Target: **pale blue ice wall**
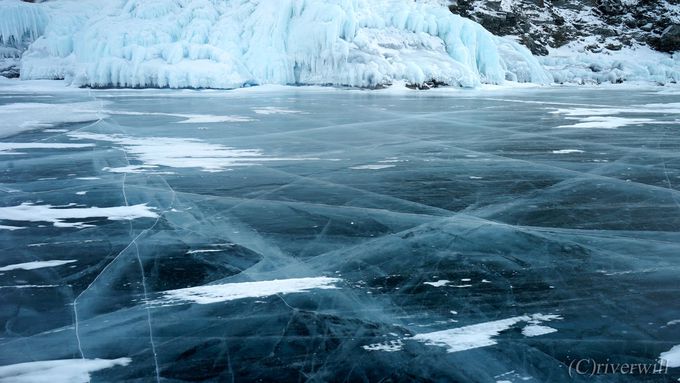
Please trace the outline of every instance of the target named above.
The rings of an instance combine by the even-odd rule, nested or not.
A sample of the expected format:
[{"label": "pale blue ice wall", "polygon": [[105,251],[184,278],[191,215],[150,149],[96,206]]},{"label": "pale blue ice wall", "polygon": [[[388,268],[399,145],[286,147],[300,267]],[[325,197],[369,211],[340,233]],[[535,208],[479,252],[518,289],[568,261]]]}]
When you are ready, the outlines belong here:
[{"label": "pale blue ice wall", "polygon": [[371,87],[396,81],[419,83],[432,80],[469,87],[485,83],[500,83],[506,80],[543,83],[553,81],[528,50],[518,44],[494,36],[476,23],[452,14],[440,2],[399,0],[146,0],[83,1],[61,0],[41,4],[53,16],[42,37],[32,45],[22,60],[22,79],[66,77],[76,85],[133,87],[156,87],[231,88],[251,84],[325,84]]},{"label": "pale blue ice wall", "polygon": [[24,51],[30,43],[43,34],[45,26],[48,24],[48,18],[42,7],[33,4],[17,1],[12,1],[0,0],[0,75],[15,72],[14,67],[18,67],[19,63],[18,61]]}]

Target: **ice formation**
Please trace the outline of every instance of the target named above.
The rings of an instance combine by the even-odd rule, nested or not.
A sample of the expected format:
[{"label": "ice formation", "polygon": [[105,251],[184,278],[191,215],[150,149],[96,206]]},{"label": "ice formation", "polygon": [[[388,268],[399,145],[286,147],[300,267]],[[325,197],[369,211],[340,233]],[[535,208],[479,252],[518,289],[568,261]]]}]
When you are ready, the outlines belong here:
[{"label": "ice formation", "polygon": [[63,0],[34,4],[13,0],[0,0],[0,73],[18,74],[18,58],[22,79],[66,79],[75,86],[116,87],[231,88],[265,84],[302,85],[306,84],[374,87],[403,82],[417,86],[441,83],[472,88],[483,83],[499,84],[508,81],[542,83],[593,83],[633,81],[667,83],[680,81],[680,56],[657,52],[645,46],[600,53],[587,52],[588,39],[550,51],[548,56],[538,58],[512,38],[495,36],[475,22],[451,13],[443,1],[429,0],[249,0],[230,1],[210,0],[93,0],[85,3],[73,0]]},{"label": "ice formation", "polygon": [[0,0],[0,7],[2,11],[0,14],[0,75],[5,74],[9,74],[16,65],[22,53],[30,43],[42,34],[48,21],[47,15],[42,8],[32,4],[16,1]]},{"label": "ice formation", "polygon": [[594,39],[587,39],[585,43],[581,42],[572,43],[557,49],[551,49],[548,56],[540,57],[539,61],[551,74],[556,83],[575,83],[579,84],[598,83],[649,82],[662,84],[680,81],[680,54],[669,55],[665,53],[657,52],[646,46],[636,46],[632,48],[624,48],[618,51],[608,51],[601,53],[588,52],[586,45]]},{"label": "ice formation", "polygon": [[506,80],[544,83],[552,80],[528,50],[515,42],[494,36],[476,23],[453,14],[439,2],[394,0],[302,0],[272,1],[164,0],[92,1],[86,4],[63,0],[43,5],[53,16],[42,37],[33,43],[22,59],[21,76],[25,79],[43,79],[66,78],[76,85],[107,87],[231,88],[254,84],[326,84],[366,87],[374,87],[400,81],[416,84],[432,81],[469,87],[484,83],[500,83]]}]

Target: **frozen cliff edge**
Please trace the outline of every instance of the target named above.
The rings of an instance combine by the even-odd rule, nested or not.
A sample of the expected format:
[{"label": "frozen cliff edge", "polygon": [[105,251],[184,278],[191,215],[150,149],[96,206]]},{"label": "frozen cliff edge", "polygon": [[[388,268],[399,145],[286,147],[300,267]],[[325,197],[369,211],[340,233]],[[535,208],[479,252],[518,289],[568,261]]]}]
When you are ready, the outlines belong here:
[{"label": "frozen cliff edge", "polygon": [[417,85],[429,82],[471,87],[484,83],[498,84],[508,80],[522,82],[549,83],[552,78],[526,48],[512,41],[494,36],[478,24],[453,14],[444,6],[435,1],[385,0],[129,0],[76,2],[72,0],[60,0],[37,5],[51,16],[42,36],[33,43],[23,55],[21,66],[21,79],[65,79],[77,86],[111,87],[231,88],[260,84],[306,84],[375,87],[399,81]]},{"label": "frozen cliff edge", "polygon": [[57,0],[34,4],[13,0],[0,0],[0,75],[4,61],[10,75],[18,75],[20,66],[22,79],[65,79],[74,86],[111,87],[231,88],[262,84],[307,85],[334,85],[360,87],[378,87],[401,81],[416,86],[438,83],[471,88],[483,83],[498,84],[506,81],[589,84],[607,82],[639,81],[664,84],[680,82],[680,55],[655,52],[645,46],[628,48],[617,52],[590,53],[580,44],[573,43],[558,49],[552,48],[548,56],[534,57],[527,48],[508,38],[495,36],[475,22],[453,14],[439,0],[165,0]]}]

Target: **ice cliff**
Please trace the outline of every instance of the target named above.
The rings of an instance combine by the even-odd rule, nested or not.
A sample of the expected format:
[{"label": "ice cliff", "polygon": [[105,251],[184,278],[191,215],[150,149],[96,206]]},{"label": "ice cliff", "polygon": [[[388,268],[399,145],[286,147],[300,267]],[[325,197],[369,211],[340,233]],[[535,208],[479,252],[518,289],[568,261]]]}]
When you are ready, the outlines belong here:
[{"label": "ice cliff", "polygon": [[[417,85],[429,82],[471,87],[483,83],[500,83],[507,80],[545,83],[553,80],[526,48],[512,41],[494,36],[478,24],[453,14],[438,1],[379,0],[129,0],[76,2],[69,0],[60,0],[37,5],[25,4],[25,8],[38,8],[50,15],[49,22],[36,21],[36,27],[44,29],[44,34],[31,45],[23,56],[20,75],[24,79],[66,78],[75,85],[101,87],[233,88],[251,84],[311,84],[374,87],[400,81]],[[13,24],[12,16],[2,12],[3,23]]]},{"label": "ice cliff", "polygon": [[22,52],[26,49],[29,44],[43,33],[48,21],[47,15],[42,8],[22,2],[16,1],[0,1],[0,74],[9,77],[13,77],[18,76],[19,72],[18,67]]},{"label": "ice cliff", "polygon": [[22,79],[65,79],[74,86],[109,87],[232,88],[258,84],[325,85],[376,87],[398,82],[419,86],[438,84],[471,87],[484,83],[498,84],[507,81],[542,83],[591,83],[632,81],[673,82],[680,81],[680,56],[640,49],[592,54],[576,46],[551,50],[548,56],[537,58],[515,38],[495,36],[475,22],[451,13],[445,0],[219,0],[56,0],[34,5],[15,0],[0,0],[0,55],[12,74],[18,75],[20,69]]}]

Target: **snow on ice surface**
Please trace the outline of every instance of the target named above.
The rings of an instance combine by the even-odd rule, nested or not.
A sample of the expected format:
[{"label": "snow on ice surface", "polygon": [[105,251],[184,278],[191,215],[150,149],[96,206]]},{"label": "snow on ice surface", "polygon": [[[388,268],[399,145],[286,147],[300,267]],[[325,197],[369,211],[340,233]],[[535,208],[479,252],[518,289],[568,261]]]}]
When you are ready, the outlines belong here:
[{"label": "snow on ice surface", "polygon": [[54,267],[76,262],[76,260],[52,260],[50,261],[36,261],[17,264],[0,267],[0,271],[9,271],[21,269],[22,270],[31,270],[43,268]]},{"label": "snow on ice surface", "polygon": [[563,115],[569,120],[575,120],[579,121],[578,123],[561,125],[557,128],[611,129],[615,129],[621,127],[632,125],[659,124],[664,125],[676,125],[680,122],[677,118],[673,121],[662,121],[652,118],[641,118],[623,117],[620,115],[638,115],[642,114],[663,115],[676,115],[680,114],[680,104],[676,103],[669,103],[667,104],[644,104],[626,108],[613,108],[609,107],[589,108],[578,107],[572,108],[558,108],[550,113]]},{"label": "snow on ice surface", "polygon": [[[79,132],[68,134],[73,138],[83,140],[108,141],[125,147],[127,152],[145,164],[140,166],[134,165],[124,167],[112,168],[103,168],[108,171],[120,173],[136,173],[155,169],[159,166],[179,168],[200,168],[207,172],[218,172],[232,166],[246,166],[264,162],[283,161],[310,160],[307,158],[287,158],[266,156],[260,149],[239,149],[208,143],[197,139],[169,137],[136,137],[121,135],[110,135],[94,133]],[[174,150],[168,150],[171,146]]]},{"label": "snow on ice surface", "polygon": [[[536,314],[513,317],[495,321],[487,322],[446,330],[429,333],[418,334],[413,337],[413,339],[432,345],[446,347],[448,352],[453,353],[497,344],[495,338],[502,332],[508,330],[518,323],[525,322],[537,322],[561,319],[559,315],[551,315]],[[549,333],[532,330],[528,330],[525,334],[523,330],[523,335],[530,337]]]},{"label": "snow on ice surface", "polygon": [[661,353],[659,358],[665,360],[667,364],[666,364],[669,368],[673,368],[680,367],[680,345],[676,345],[669,350]]},{"label": "snow on ice surface", "polygon": [[125,220],[130,220],[142,218],[157,218],[158,214],[153,211],[154,209],[144,204],[127,206],[107,207],[102,208],[98,207],[75,207],[75,205],[65,206],[39,205],[31,203],[22,203],[21,205],[0,207],[0,220],[22,222],[51,222],[55,227],[74,228],[79,228],[92,227],[92,225],[81,222],[69,222],[65,220],[84,219],[102,217],[112,221]]},{"label": "snow on ice surface", "polygon": [[163,292],[163,298],[156,303],[178,303],[191,302],[199,304],[210,304],[248,298],[260,298],[274,295],[283,294],[303,293],[316,289],[337,289],[336,284],[342,281],[338,278],[318,277],[311,278],[298,278],[264,281],[247,282],[220,284],[203,286],[167,291]]},{"label": "snow on ice surface", "polygon": [[207,0],[144,1],[140,0],[79,2],[78,9],[69,0],[43,6],[53,16],[44,36],[33,44],[22,59],[21,74],[23,79],[68,78],[75,84],[103,87],[236,88],[251,84],[327,84],[372,87],[402,80],[416,85],[431,80],[468,87],[483,83],[500,83],[507,80],[544,83],[552,80],[527,49],[509,40],[493,36],[478,24],[453,14],[440,2],[426,1],[422,2],[382,0],[305,0],[283,3],[264,0],[232,2]]},{"label": "snow on ice surface", "polygon": [[532,324],[525,326],[522,330],[522,335],[529,337],[539,336],[551,333],[558,331],[552,327]]},{"label": "snow on ice surface", "polygon": [[59,124],[70,123],[96,121],[107,116],[96,111],[101,108],[102,102],[78,102],[76,103],[48,104],[44,103],[13,103],[0,105],[0,137],[6,137],[27,130],[42,128],[48,128]]},{"label": "snow on ice surface", "polygon": [[132,361],[129,357],[109,360],[105,359],[68,359],[30,362],[4,366],[0,366],[0,382],[5,383],[88,383],[91,379],[90,373],[119,366],[126,366]]}]

